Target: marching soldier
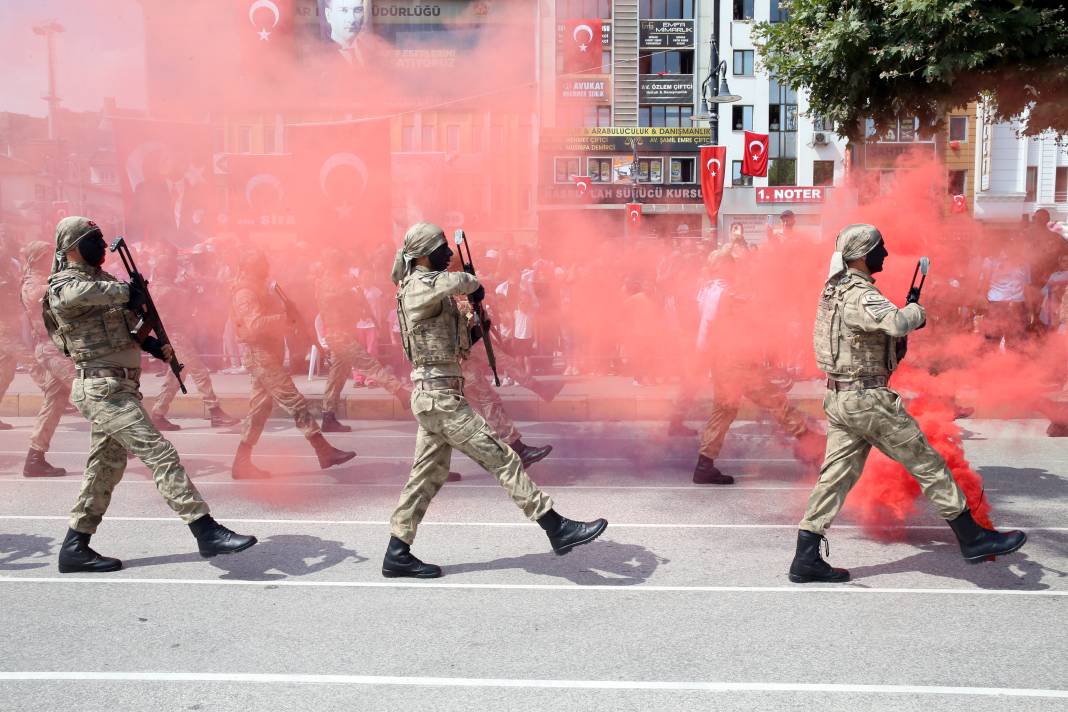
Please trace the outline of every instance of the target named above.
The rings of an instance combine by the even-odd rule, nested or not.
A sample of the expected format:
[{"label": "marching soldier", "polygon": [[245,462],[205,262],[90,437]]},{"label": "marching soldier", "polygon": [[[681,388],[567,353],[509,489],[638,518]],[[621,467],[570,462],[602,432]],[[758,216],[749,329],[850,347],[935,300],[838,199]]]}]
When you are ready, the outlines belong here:
[{"label": "marching soldier", "polygon": [[100,555],[88,545],[110,503],[112,491],[124,475],[129,451],[151,470],[157,487],[171,508],[188,524],[198,543],[199,552],[205,558],[242,551],[256,544],[256,537],[236,533],[214,521],[203,498],[189,478],[173,445],[159,433],[142,404],[139,386],[141,350],[167,362],[173,355],[173,349],[150,335],[138,344],[132,331],[147,294],[101,270],[107,248],[100,228],[87,218],[71,216],[57,223],[54,260],[42,306],[45,327],[54,344],[75,361],[76,377],[72,386],[71,401],[90,423],[91,443],[82,488],[71,514],[70,527],[60,549],[59,566],[60,573],[116,571],[123,566],[120,560]]},{"label": "marching soldier", "polygon": [[241,440],[232,467],[232,478],[237,479],[259,479],[269,477],[269,473],[255,466],[251,460],[252,449],[258,441],[272,409],[272,403],[276,402],[292,416],[297,427],[313,447],[322,470],[351,460],[357,453],[336,449],[326,441],[303,396],[284,367],[284,338],[292,323],[280,300],[269,291],[267,259],[261,252],[254,251],[245,255],[241,262],[231,302],[231,315],[238,338],[245,348],[245,363],[252,380],[249,411],[243,425]]},{"label": "marching soldier", "polygon": [[499,439],[482,417],[466,401],[461,363],[482,333],[472,333],[453,297],[467,295],[469,300],[480,301],[485,293],[476,277],[467,273],[446,271],[452,254],[441,228],[429,223],[417,223],[408,230],[393,266],[392,279],[398,286],[398,311],[403,349],[413,367],[412,411],[419,423],[413,467],[391,519],[391,536],[383,562],[383,576],[431,578],[442,575],[440,567],[422,562],[409,551],[418,527],[430,503],[446,479],[454,447],[494,474],[526,516],[540,525],[547,534],[554,552],[561,555],[600,536],[608,525],[603,518],[588,523],[569,520],[556,513],[551,499],[528,478],[518,454]]},{"label": "marching soldier", "polygon": [[1026,535],[1018,530],[1003,533],[981,527],[973,518],[964,495],[943,459],[930,445],[914,418],[906,411],[899,395],[888,387],[888,380],[904,353],[904,337],[925,325],[925,310],[916,302],[899,309],[876,288],[872,275],[879,272],[888,253],[880,232],[873,225],[857,224],[846,227],[838,236],[829,276],[820,298],[814,333],[816,361],[828,378],[824,407],[828,422],[826,453],[818,482],[810,495],[807,510],[800,524],[795,555],[788,576],[793,583],[849,581],[849,571],[829,566],[818,549],[847,495],[860,476],[873,445],[906,468],[957,536],[963,557],[973,563],[1018,550],[1026,542]]}]

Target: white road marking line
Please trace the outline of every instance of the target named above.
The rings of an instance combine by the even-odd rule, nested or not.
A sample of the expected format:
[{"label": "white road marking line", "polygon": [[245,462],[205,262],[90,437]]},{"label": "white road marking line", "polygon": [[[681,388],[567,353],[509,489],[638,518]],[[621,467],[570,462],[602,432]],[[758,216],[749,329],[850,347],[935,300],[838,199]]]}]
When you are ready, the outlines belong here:
[{"label": "white road marking line", "polygon": [[787,586],[718,586],[620,585],[455,583],[422,581],[351,581],[282,579],[276,580],[137,578],[117,577],[113,575],[91,577],[65,576],[54,577],[0,576],[0,584],[64,584],[250,586],[270,589],[276,587],[315,588],[416,588],[460,590],[542,591],[547,592],[562,591],[660,593],[766,593],[801,594],[805,593],[935,595],[1015,596],[1068,597],[1068,590],[971,589],[955,588],[884,588],[845,584],[838,587],[801,585]]},{"label": "white road marking line", "polygon": [[[694,485],[602,485],[550,484],[544,486],[553,490],[608,490],[613,491],[636,490],[660,491],[683,490],[690,492],[714,492],[720,494],[744,491],[811,491],[812,485],[793,486],[787,485],[733,485],[729,487],[709,487]],[[283,474],[277,479],[262,482],[225,480],[213,480],[202,477],[192,477],[196,486],[209,485],[234,486],[254,489],[260,487],[271,489],[282,487],[343,487],[400,489],[404,483],[401,479],[391,483],[329,482],[302,482],[282,479]],[[0,476],[0,484],[75,484],[80,487],[82,483],[81,476],[54,478],[24,478],[20,476],[5,478]],[[500,484],[470,484],[462,483],[448,483],[447,489],[486,489],[501,490]],[[123,479],[123,485],[147,485],[156,487],[152,480]],[[987,488],[986,493],[993,493],[999,490]],[[480,476],[478,475],[464,475],[468,477]]]},{"label": "white road marking line", "polygon": [[883,685],[859,684],[625,680],[522,679],[309,674],[157,672],[95,672],[27,671],[23,672],[0,672],[0,681],[81,681],[239,683],[446,687],[543,689],[624,690],[727,692],[759,692],[912,695],[935,695],[1038,698],[1068,698],[1068,690],[1024,688],[972,687],[922,685]]},{"label": "white road marking line", "polygon": [[[734,529],[745,530],[774,529],[797,530],[797,524],[719,523],[610,523],[611,528],[654,529]],[[230,518],[226,518],[226,522],[232,524],[305,525],[338,526],[389,526],[389,520],[328,520],[306,519]],[[494,527],[530,527],[530,523],[523,521],[510,522],[450,521],[423,521],[419,526]],[[105,518],[110,522],[154,522],[174,524],[181,524],[181,520],[176,517],[109,516]],[[69,521],[69,515],[0,515],[0,520],[55,521]],[[946,525],[905,525],[881,528],[887,531],[914,530],[925,530],[948,531]],[[1026,529],[1030,531],[1068,531],[1068,527],[1050,527],[999,525],[1003,529]],[[863,530],[867,528],[862,525],[836,524],[834,530]]]}]

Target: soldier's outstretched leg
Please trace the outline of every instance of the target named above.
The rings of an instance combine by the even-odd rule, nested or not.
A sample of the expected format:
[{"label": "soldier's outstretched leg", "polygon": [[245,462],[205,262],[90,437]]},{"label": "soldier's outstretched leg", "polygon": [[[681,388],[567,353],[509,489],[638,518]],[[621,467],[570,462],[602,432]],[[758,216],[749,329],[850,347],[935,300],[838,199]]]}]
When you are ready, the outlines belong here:
[{"label": "soldier's outstretched leg", "polygon": [[43,399],[30,440],[30,446],[24,466],[23,477],[43,477],[62,476],[66,474],[65,468],[51,466],[45,458],[45,454],[49,449],[52,437],[68,400],[71,390],[71,381],[57,376],[50,371],[46,371],[44,378]]},{"label": "soldier's outstretched leg", "polygon": [[498,392],[488,381],[489,371],[488,365],[484,365],[476,359],[469,359],[462,364],[464,376],[464,395],[472,406],[485,418],[495,433],[519,455],[525,469],[549,456],[553,448],[552,444],[539,447],[524,443],[518,430],[506,410]]},{"label": "soldier's outstretched leg", "polygon": [[323,402],[323,432],[351,432],[351,427],[341,424],[337,419],[337,410],[340,404],[341,392],[349,374],[354,368],[383,387],[401,402],[406,409],[409,405],[411,393],[398,378],[391,373],[354,338],[340,335],[327,335],[327,341],[332,359]]},{"label": "soldier's outstretched leg", "polygon": [[692,479],[695,484],[729,485],[734,483],[734,477],[724,474],[715,466],[714,461],[719,455],[730,426],[736,418],[740,403],[740,393],[734,388],[725,383],[721,382],[716,384],[710,415],[700,434],[699,441],[699,455]]},{"label": "soldier's outstretched leg", "polygon": [[[195,350],[193,342],[184,336],[174,335],[171,342],[185,365],[184,376],[193,382],[201,396],[204,404],[208,409],[208,417],[212,427],[227,427],[236,425],[239,421],[225,412],[221,407],[213,386],[209,370]],[[179,385],[176,377],[170,372],[165,374],[160,393],[156,399],[151,412],[153,421],[161,431],[178,431],[181,427],[166,418],[170,406],[179,391]]]}]

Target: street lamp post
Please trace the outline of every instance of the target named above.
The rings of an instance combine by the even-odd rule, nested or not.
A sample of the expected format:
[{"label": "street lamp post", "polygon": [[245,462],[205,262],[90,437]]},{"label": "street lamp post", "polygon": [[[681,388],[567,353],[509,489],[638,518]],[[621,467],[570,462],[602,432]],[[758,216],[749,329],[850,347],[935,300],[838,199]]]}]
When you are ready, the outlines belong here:
[{"label": "street lamp post", "polygon": [[[693,124],[697,124],[705,121],[709,122],[710,132],[710,145],[718,145],[719,105],[727,103],[733,103],[741,100],[742,96],[731,93],[726,80],[727,70],[727,64],[725,60],[720,60],[717,40],[714,33],[710,40],[710,63],[709,72],[701,86],[701,112],[690,117]],[[718,226],[712,226],[716,231],[718,236]],[[711,112],[708,104],[712,104]]]},{"label": "street lamp post", "polygon": [[43,97],[49,105],[48,123],[49,139],[54,141],[56,137],[55,125],[56,119],[56,113],[60,99],[56,92],[55,63],[55,35],[64,32],[63,26],[54,20],[33,26],[33,33],[46,38],[48,55],[48,94]]}]

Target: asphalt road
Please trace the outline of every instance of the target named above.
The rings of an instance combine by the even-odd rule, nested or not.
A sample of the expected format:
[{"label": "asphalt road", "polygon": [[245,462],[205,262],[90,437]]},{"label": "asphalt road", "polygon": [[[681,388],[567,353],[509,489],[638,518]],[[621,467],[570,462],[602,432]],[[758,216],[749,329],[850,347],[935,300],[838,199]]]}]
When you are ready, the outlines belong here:
[{"label": "asphalt road", "polygon": [[142,464],[132,464],[92,545],[127,564],[122,572],[94,577],[58,575],[54,558],[79,481],[88,438],[86,425],[67,417],[53,444],[52,461],[76,472],[64,478],[28,481],[20,476],[30,420],[8,419],[19,427],[0,434],[0,710],[588,710],[1068,710],[1068,521],[1068,441],[1044,438],[1041,421],[967,421],[966,451],[984,479],[999,525],[1026,527],[1031,537],[1023,552],[979,567],[963,563],[947,527],[924,505],[906,526],[875,539],[844,514],[832,533],[832,563],[851,568],[855,581],[845,586],[795,586],[786,577],[798,521],[812,480],[768,424],[738,423],[720,465],[739,478],[734,488],[701,488],[689,484],[696,442],[662,436],[662,423],[528,424],[525,441],[556,444],[554,454],[531,470],[565,516],[609,518],[605,537],[564,557],[553,556],[540,529],[524,520],[493,479],[460,455],[453,465],[466,479],[446,486],[428,513],[414,551],[445,568],[437,581],[387,581],[378,574],[390,516],[410,460],[415,426],[398,422],[355,422],[356,433],[330,438],[361,453],[350,465],[320,473],[310,448],[290,426],[274,420],[254,457],[279,475],[268,484],[230,481],[227,469],[238,438],[189,419],[172,438],[219,521],[259,537],[261,544],[239,555],[202,560],[188,531],[163,503]]}]

